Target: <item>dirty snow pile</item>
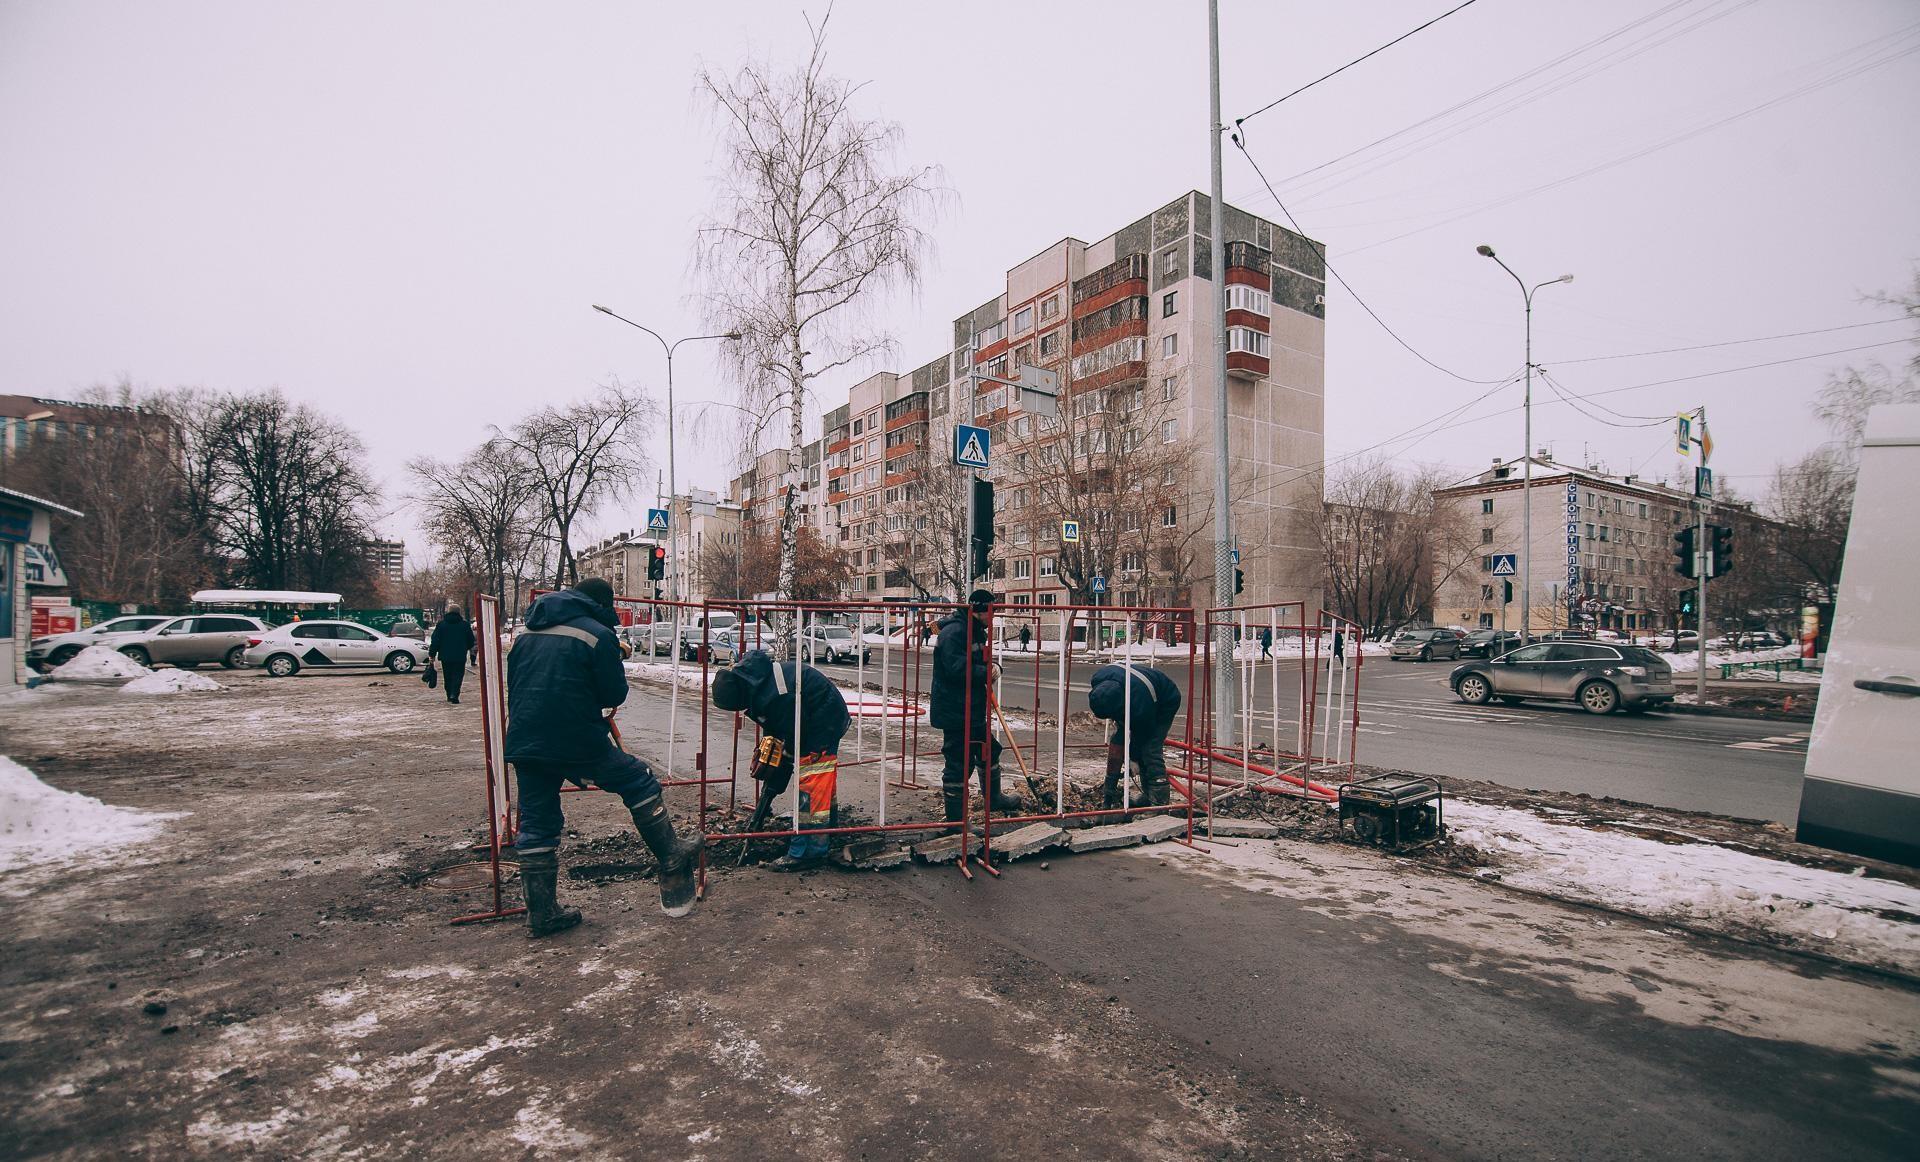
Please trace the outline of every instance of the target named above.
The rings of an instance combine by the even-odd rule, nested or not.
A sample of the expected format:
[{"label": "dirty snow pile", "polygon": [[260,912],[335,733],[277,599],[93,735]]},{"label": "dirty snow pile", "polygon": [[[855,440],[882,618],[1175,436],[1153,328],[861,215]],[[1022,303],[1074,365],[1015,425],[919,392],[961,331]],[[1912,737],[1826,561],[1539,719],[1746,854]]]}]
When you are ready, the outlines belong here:
[{"label": "dirty snow pile", "polygon": [[1450,837],[1489,853],[1502,883],[1561,897],[1599,903],[1655,919],[1678,921],[1748,937],[1759,936],[1849,960],[1920,973],[1920,889],[1886,880],[1802,866],[1707,843],[1667,843],[1627,834],[1553,822],[1527,811],[1451,799],[1444,809]]},{"label": "dirty snow pile", "polygon": [[38,864],[71,861],[127,844],[152,839],[171,815],[160,815],[108,805],[91,797],[50,787],[9,757],[0,756],[0,873]]},{"label": "dirty snow pile", "polygon": [[141,677],[151,672],[147,667],[106,646],[92,645],[82,650],[66,663],[52,670],[50,677],[62,680],[108,680]]},{"label": "dirty snow pile", "polygon": [[222,690],[223,686],[209,677],[189,670],[168,669],[153,672],[129,682],[121,688],[121,694],[159,695]]},{"label": "dirty snow pile", "polygon": [[[1791,661],[1801,656],[1801,648],[1797,646],[1787,646],[1765,650],[1729,651],[1708,649],[1707,658],[1708,667],[1717,674],[1717,667],[1730,663],[1755,662]],[[1675,652],[1662,651],[1661,655],[1675,673],[1693,673],[1698,669],[1699,658],[1697,649],[1688,649]]]}]

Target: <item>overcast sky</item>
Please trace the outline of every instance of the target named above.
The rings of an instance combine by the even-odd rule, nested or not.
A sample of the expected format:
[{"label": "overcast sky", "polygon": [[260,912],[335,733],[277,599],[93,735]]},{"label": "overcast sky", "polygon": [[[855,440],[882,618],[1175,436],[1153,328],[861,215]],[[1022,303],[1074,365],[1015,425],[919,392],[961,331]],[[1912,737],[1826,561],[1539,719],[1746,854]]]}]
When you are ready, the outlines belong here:
[{"label": "overcast sky", "polygon": [[[149,387],[279,388],[357,427],[396,507],[383,526],[410,535],[401,467],[414,455],[454,456],[539,403],[578,395],[611,378],[658,388],[663,362],[651,339],[589,309],[597,301],[673,336],[702,329],[688,286],[691,235],[711,200],[715,146],[692,93],[695,68],[762,56],[793,62],[807,39],[799,5],[785,4],[0,2],[0,392],[60,397],[122,376]],[[1909,0],[1635,0],[1619,3],[1484,0],[1247,123],[1249,148],[1307,232],[1329,244],[1333,265],[1411,347],[1467,380],[1498,379],[1522,366],[1520,291],[1473,247],[1490,242],[1529,282],[1578,275],[1538,294],[1535,358],[1581,394],[1909,338],[1861,295],[1910,287],[1919,247],[1920,6]],[[954,195],[923,290],[880,309],[900,343],[892,370],[909,370],[948,348],[951,319],[1001,290],[1004,270],[1066,235],[1094,241],[1191,188],[1207,189],[1205,4],[1197,0],[935,6],[840,0],[831,23],[834,71],[865,82],[864,108],[905,127],[904,163],[942,165]],[[1223,0],[1224,102],[1230,120],[1452,8],[1453,0],[1352,4]],[[1894,345],[1599,396],[1611,409],[1644,417],[1707,405],[1723,479],[1757,492],[1770,468],[1819,442],[1806,405],[1829,372],[1855,360],[1904,361],[1912,348]],[[1337,285],[1328,292],[1328,451],[1345,455],[1461,408],[1485,392],[1408,354]],[[1536,443],[1622,471],[1675,471],[1669,429],[1600,424],[1537,387]],[[1469,471],[1521,450],[1518,388],[1504,388],[1456,417],[1469,422],[1387,450]],[[734,455],[681,442],[682,483],[721,489]],[[676,362],[681,403],[729,391],[697,345]],[[1228,201],[1282,217],[1245,159],[1227,150]],[[1841,327],[1823,334],[1628,359],[1576,360]],[[602,530],[639,522],[610,512]]]}]

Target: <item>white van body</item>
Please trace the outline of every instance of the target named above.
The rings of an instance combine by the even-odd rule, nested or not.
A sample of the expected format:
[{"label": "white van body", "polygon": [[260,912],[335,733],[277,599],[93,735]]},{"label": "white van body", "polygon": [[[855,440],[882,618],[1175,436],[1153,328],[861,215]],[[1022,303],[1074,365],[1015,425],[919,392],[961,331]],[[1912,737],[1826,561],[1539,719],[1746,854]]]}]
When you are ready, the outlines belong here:
[{"label": "white van body", "polygon": [[1832,630],[1808,754],[1797,832],[1804,843],[1920,866],[1920,722],[1920,605],[1913,600],[1920,587],[1920,523],[1913,518],[1914,498],[1920,494],[1920,404],[1873,408],[1867,422]]}]

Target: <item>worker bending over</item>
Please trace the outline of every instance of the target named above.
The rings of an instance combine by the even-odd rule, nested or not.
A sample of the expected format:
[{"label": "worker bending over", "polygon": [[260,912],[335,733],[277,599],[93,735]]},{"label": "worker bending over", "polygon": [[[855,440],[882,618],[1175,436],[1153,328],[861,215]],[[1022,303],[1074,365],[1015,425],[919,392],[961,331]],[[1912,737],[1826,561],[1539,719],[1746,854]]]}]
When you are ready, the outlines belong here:
[{"label": "worker bending over", "polygon": [[[753,650],[715,677],[710,691],[713,706],[744,714],[759,726],[764,736],[753,774],[762,783],[754,830],[761,824],[774,797],[785,790],[793,776],[797,755],[799,776],[797,829],[801,832],[833,826],[838,753],[851,721],[843,695],[834,683],[818,669],[791,661],[777,663],[765,650]],[[829,853],[828,836],[796,834],[786,854],[767,866],[773,871],[797,871],[819,866]],[[798,699],[798,732],[796,736],[796,695]],[[769,738],[779,746],[767,747]]]},{"label": "worker bending over", "polygon": [[530,936],[542,936],[578,925],[580,912],[556,904],[557,850],[564,821],[559,796],[564,783],[594,787],[618,795],[659,865],[661,906],[668,915],[684,916],[694,905],[694,866],[702,846],[701,839],[676,837],[656,777],[647,763],[619,748],[611,736],[610,712],[626,700],[628,685],[616,636],[612,587],[602,578],[588,578],[572,588],[543,595],[528,610],[524,631],[516,638],[507,660],[508,718],[504,757],[515,766],[520,798],[519,832],[515,841],[526,899]]},{"label": "worker bending over", "polygon": [[[1170,799],[1164,744],[1181,706],[1181,694],[1176,682],[1158,668],[1118,664],[1104,666],[1093,673],[1087,701],[1094,716],[1114,723],[1109,743],[1103,805],[1110,809],[1122,806],[1121,781],[1124,763],[1130,761],[1138,772],[1147,806],[1167,805]],[[1131,672],[1131,694],[1127,691]]]}]

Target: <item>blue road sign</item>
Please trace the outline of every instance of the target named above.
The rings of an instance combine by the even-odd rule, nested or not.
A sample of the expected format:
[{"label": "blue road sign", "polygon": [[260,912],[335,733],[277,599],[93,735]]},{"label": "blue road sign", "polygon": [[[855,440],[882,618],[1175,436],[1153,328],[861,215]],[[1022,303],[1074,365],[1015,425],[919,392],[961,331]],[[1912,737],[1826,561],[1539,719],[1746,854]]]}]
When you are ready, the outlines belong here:
[{"label": "blue road sign", "polygon": [[1080,523],[1076,520],[1062,520],[1061,525],[1061,536],[1062,542],[1071,544],[1078,543],[1080,539]]},{"label": "blue road sign", "polygon": [[1517,571],[1517,555],[1511,553],[1493,554],[1493,564],[1492,573],[1496,576],[1514,576]]},{"label": "blue road sign", "polygon": [[647,526],[649,532],[664,532],[669,530],[669,515],[667,509],[648,509]]},{"label": "blue road sign", "polygon": [[1091,580],[1091,591],[1096,594],[1104,594],[1107,590],[1106,579],[1102,576],[1094,576]]},{"label": "blue road sign", "polygon": [[1240,550],[1237,547],[1230,550],[1231,563],[1235,565],[1240,564],[1241,558]]},{"label": "blue road sign", "polygon": [[967,425],[956,425],[954,429],[954,441],[953,462],[957,465],[983,470],[989,468],[990,442],[990,432],[984,428]]}]

